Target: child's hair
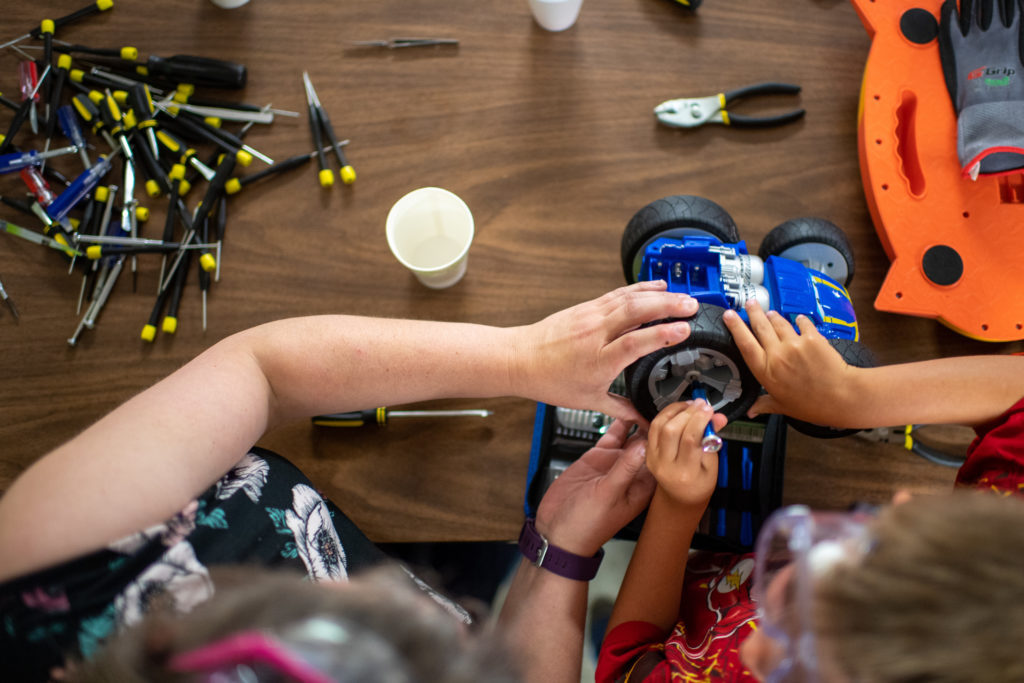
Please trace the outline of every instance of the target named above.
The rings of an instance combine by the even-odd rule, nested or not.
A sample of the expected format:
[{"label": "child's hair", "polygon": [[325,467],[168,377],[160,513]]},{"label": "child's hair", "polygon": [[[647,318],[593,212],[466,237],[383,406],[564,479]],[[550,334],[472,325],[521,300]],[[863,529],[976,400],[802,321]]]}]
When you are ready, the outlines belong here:
[{"label": "child's hair", "polygon": [[470,632],[423,593],[400,571],[392,567],[375,569],[355,577],[351,586],[335,586],[311,583],[292,574],[253,569],[220,570],[217,576],[218,594],[186,615],[153,612],[142,622],[113,638],[93,659],[72,666],[68,681],[85,682],[102,681],[167,683],[197,680],[195,674],[177,673],[171,660],[238,633],[265,632],[272,635],[309,619],[337,619],[349,636],[347,647],[317,664],[331,678],[355,683],[437,681],[456,683],[509,683],[520,680],[495,635],[485,630]]},{"label": "child's hair", "polygon": [[1024,602],[1024,500],[977,491],[958,490],[951,496],[919,496],[885,509],[874,526],[876,543],[861,561],[840,567],[820,580],[816,588],[816,628],[821,654],[850,680],[877,683],[1000,681],[1024,681],[1024,620],[1019,609]]}]

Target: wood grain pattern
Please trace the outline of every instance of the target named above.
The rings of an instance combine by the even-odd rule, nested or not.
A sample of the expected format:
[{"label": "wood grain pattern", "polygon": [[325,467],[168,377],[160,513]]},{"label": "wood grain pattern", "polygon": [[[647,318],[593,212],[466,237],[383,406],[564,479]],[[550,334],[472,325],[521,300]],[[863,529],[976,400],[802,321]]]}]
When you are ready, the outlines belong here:
[{"label": "wood grain pattern", "polygon": [[[665,195],[683,193],[710,197],[732,213],[745,239],[754,247],[774,225],[801,214],[825,216],[848,231],[859,263],[852,289],[864,340],[884,362],[1017,349],[971,341],[932,322],[873,311],[872,302],[888,266],[863,202],[856,151],[858,85],[870,42],[850,5],[838,0],[774,2],[708,0],[695,16],[666,0],[587,0],[577,25],[562,34],[547,33],[532,22],[526,3],[491,0],[255,0],[236,10],[220,10],[205,0],[117,1],[114,10],[58,32],[60,38],[98,46],[136,45],[143,54],[197,54],[244,62],[250,69],[245,92],[209,94],[303,112],[302,70],[307,69],[360,177],[354,186],[318,187],[314,164],[230,198],[222,279],[210,293],[208,330],[201,331],[198,289],[190,282],[182,307],[179,333],[146,346],[137,337],[152,305],[159,258],[140,258],[139,292],[123,276],[99,324],[72,350],[65,342],[77,323],[74,310],[80,278],[66,275],[59,256],[0,235],[0,277],[22,312],[20,325],[0,314],[0,490],[35,459],[225,335],[284,316],[338,312],[517,325],[620,286],[619,239],[629,217],[643,205]],[[291,457],[376,541],[510,539],[518,531],[532,427],[533,404],[512,398],[434,405],[493,408],[495,415],[485,420],[396,422],[381,431],[321,431],[299,423],[269,435],[260,443]],[[891,447],[858,440],[818,441],[793,434],[787,460],[786,499],[828,507],[885,499],[900,485],[924,491],[948,488],[954,474]],[[465,280],[446,292],[426,290],[390,256],[382,231],[387,210],[403,193],[423,185],[440,185],[462,196],[474,213],[477,231]],[[657,125],[650,110],[666,98],[702,95],[769,79],[803,85],[800,98],[772,98],[752,107],[782,112],[799,103],[808,115],[796,124],[773,130],[671,129]],[[304,115],[252,130],[248,143],[279,160],[313,148]],[[83,4],[83,0],[19,0],[4,9],[4,40]],[[349,49],[348,41],[401,35],[457,37],[459,48],[397,51]],[[0,89],[17,96],[16,56],[0,53]],[[146,234],[159,233],[165,209],[151,200],[153,216]],[[0,193],[22,193],[16,176],[0,177]],[[36,227],[5,206],[2,217]],[[77,171],[73,157],[58,166]]]}]

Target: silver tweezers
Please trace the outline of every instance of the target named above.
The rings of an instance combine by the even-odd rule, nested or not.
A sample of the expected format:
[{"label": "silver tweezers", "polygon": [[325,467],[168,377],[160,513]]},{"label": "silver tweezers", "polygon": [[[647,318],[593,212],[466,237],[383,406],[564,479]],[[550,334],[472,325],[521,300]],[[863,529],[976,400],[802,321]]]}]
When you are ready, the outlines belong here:
[{"label": "silver tweezers", "polygon": [[352,41],[352,45],[370,47],[385,47],[389,49],[424,46],[441,45],[458,45],[458,39],[442,38],[391,38],[384,40],[358,41]]}]

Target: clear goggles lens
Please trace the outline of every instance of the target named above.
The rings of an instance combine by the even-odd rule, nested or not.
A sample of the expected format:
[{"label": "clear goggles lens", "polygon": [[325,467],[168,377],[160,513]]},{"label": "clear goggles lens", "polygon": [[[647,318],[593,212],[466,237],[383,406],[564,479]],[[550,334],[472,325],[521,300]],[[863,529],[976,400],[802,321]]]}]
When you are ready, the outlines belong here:
[{"label": "clear goggles lens", "polygon": [[760,627],[764,635],[771,639],[776,653],[776,666],[766,680],[772,683],[789,680],[815,681],[819,679],[813,625],[813,598],[815,581],[838,565],[857,561],[869,550],[871,541],[868,525],[873,516],[864,510],[850,513],[832,512],[813,512],[804,505],[781,508],[766,521],[757,539],[754,584],[754,597],[758,601]]}]

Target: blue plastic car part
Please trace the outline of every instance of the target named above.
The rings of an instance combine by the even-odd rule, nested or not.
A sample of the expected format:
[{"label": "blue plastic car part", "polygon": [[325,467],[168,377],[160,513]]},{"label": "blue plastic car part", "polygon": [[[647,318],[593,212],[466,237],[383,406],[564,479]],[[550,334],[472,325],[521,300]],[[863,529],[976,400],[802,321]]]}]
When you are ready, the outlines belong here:
[{"label": "blue plastic car part", "polygon": [[[744,492],[749,492],[753,491],[754,483],[754,463],[748,446],[743,446],[741,450],[741,487]],[[753,521],[753,514],[748,510],[744,510],[741,515],[740,543],[746,546],[752,545],[754,540]]]},{"label": "blue plastic car part", "polygon": [[745,242],[725,243],[710,235],[657,238],[645,247],[638,280],[664,279],[667,283],[669,291],[686,293],[703,303],[736,310],[746,319],[743,305],[749,298],[757,299],[763,308],[775,310],[794,323],[797,315],[806,315],[823,335],[829,338],[858,340],[859,332],[850,295],[843,286],[825,274],[788,259],[771,255],[764,261],[748,252]]}]

